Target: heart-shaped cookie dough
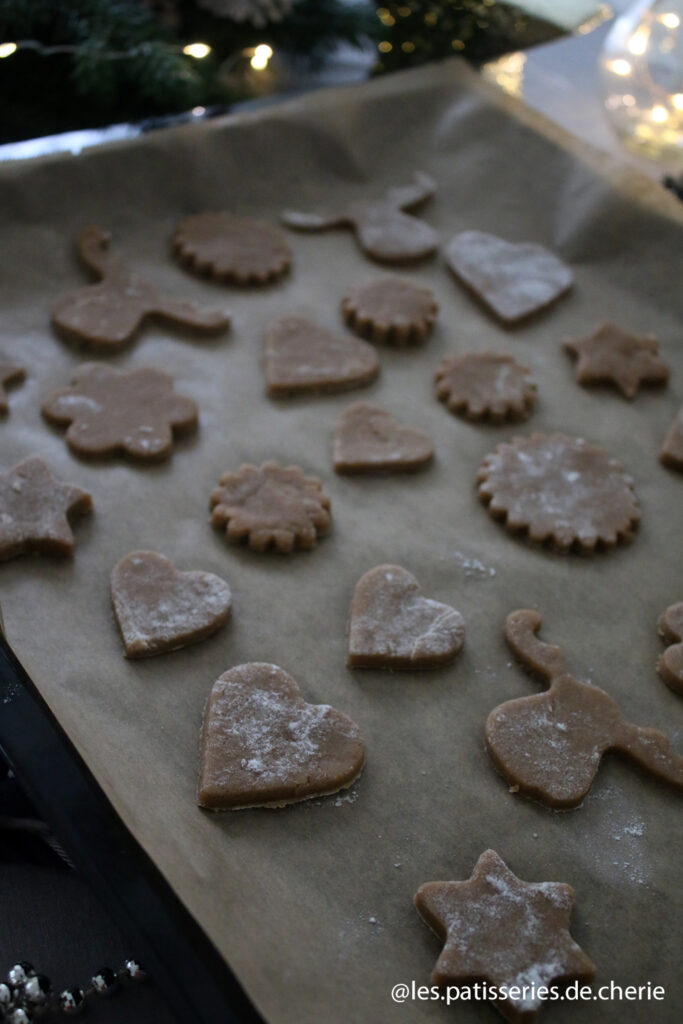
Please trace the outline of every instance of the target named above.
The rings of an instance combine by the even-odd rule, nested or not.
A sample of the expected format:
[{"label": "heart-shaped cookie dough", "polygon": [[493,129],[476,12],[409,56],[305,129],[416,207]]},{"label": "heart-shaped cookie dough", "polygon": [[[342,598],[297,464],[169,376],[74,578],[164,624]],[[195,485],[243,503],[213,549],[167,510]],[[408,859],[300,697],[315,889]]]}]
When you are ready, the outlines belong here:
[{"label": "heart-shaped cookie dough", "polygon": [[496,236],[477,231],[468,231],[455,235],[446,250],[446,261],[453,274],[505,324],[511,326],[551,304],[570,288],[573,280],[571,270],[550,251],[534,243],[511,243]]},{"label": "heart-shaped cookie dough", "polygon": [[380,407],[368,403],[358,402],[343,410],[336,423],[333,440],[333,467],[337,473],[344,474],[383,472],[404,472],[418,469],[430,461],[433,455],[433,443],[426,433],[418,429],[401,425],[387,412]]},{"label": "heart-shaped cookie dough", "polygon": [[198,795],[199,806],[215,810],[261,806],[276,807],[336,792],[351,785],[360,774],[364,763],[364,748],[355,722],[329,705],[306,704],[295,681],[281,668],[267,663],[248,663],[224,672],[213,685],[205,710],[201,749],[201,762]]},{"label": "heart-shaped cookie dough", "polygon": [[328,393],[344,391],[370,383],[376,377],[379,370],[379,361],[374,348],[366,342],[350,336],[338,335],[303,317],[295,316],[284,316],[272,322],[267,329],[265,347],[265,371],[268,396],[275,397],[297,395],[303,393]]},{"label": "heart-shaped cookie dough", "polygon": [[465,626],[462,615],[450,606],[422,596],[420,584],[411,573],[398,565],[380,565],[364,573],[355,588],[350,611],[348,666],[411,670],[435,668],[453,660],[464,644]]},{"label": "heart-shaped cookie dough", "polygon": [[179,571],[167,557],[151,551],[134,551],[122,558],[113,569],[111,576],[111,596],[116,618],[124,643],[126,657],[133,659],[147,657],[174,650],[202,640],[217,631],[230,615],[232,603],[231,591],[227,583],[215,574],[201,571]]}]

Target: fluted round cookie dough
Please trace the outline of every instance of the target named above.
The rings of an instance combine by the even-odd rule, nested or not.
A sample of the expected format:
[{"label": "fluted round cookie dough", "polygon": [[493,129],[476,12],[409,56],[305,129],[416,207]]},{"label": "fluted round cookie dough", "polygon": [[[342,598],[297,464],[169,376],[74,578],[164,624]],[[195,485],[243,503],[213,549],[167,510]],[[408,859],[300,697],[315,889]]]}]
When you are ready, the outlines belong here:
[{"label": "fluted round cookie dough", "polygon": [[529,416],[535,401],[536,386],[528,369],[515,361],[514,357],[488,352],[446,356],[436,372],[436,394],[451,412],[462,415],[471,420],[488,420],[495,423],[524,420]]},{"label": "fluted round cookie dough", "polygon": [[201,213],[184,218],[177,226],[173,239],[174,252],[183,266],[196,273],[208,275],[218,280],[243,285],[263,285],[282,277],[291,266],[291,252],[284,235],[280,230],[266,223],[248,218],[238,217],[227,211]]},{"label": "fluted round cookie dough", "polygon": [[405,347],[423,342],[433,326],[438,309],[432,289],[417,285],[405,277],[391,276],[377,279],[349,289],[342,302],[342,312],[346,321],[353,330],[362,337],[378,343],[385,343],[398,347]]}]

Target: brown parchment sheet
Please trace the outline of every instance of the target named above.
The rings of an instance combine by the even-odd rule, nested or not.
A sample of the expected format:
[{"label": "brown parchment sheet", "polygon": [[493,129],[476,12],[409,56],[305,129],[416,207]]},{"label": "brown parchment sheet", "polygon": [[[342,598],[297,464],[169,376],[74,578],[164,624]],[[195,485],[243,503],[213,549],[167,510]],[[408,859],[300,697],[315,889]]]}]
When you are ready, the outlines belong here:
[{"label": "brown parchment sheet", "polygon": [[[10,393],[10,416],[0,427],[2,467],[39,452],[59,476],[91,490],[96,513],[76,526],[76,559],[22,558],[0,566],[0,595],[9,640],[112,803],[273,1024],[349,1024],[496,1019],[490,1006],[391,1002],[390,988],[399,981],[427,983],[440,946],[413,909],[412,897],[422,881],[468,877],[480,852],[492,846],[524,880],[565,880],[577,890],[572,933],[597,964],[597,983],[665,985],[664,1003],[555,1005],[544,1011],[548,1022],[675,1021],[681,1006],[681,796],[608,755],[582,808],[558,815],[510,793],[484,751],[483,721],[496,704],[539,688],[512,660],[501,636],[505,615],[519,606],[542,611],[542,638],[563,646],[574,674],[608,690],[631,720],[663,728],[682,751],[683,703],[655,673],[658,615],[682,595],[683,478],[658,464],[659,446],[683,397],[681,225],[622,194],[577,153],[525,125],[455,61],[203,125],[161,132],[131,143],[0,169],[0,351],[28,368],[28,382]],[[422,213],[447,242],[457,230],[478,229],[547,245],[573,266],[575,290],[544,316],[509,333],[496,325],[451,278],[440,255],[404,272],[436,291],[441,314],[426,345],[408,352],[382,347],[379,380],[356,393],[273,402],[265,398],[261,345],[266,322],[282,313],[308,314],[327,327],[342,329],[339,305],[345,288],[384,272],[365,259],[346,230],[290,237],[295,264],[289,277],[266,289],[238,290],[191,277],[170,259],[170,237],[180,216],[221,207],[275,221],[283,208],[334,207],[407,181],[418,168],[434,175],[439,191]],[[163,366],[200,406],[200,430],[159,467],[79,461],[40,416],[40,400],[85,358],[52,335],[47,314],[57,297],[87,280],[74,255],[74,236],[89,221],[113,232],[112,248],[164,289],[232,310],[233,331],[208,341],[152,325],[114,362],[118,367]],[[195,807],[199,731],[205,699],[219,673],[248,660],[275,662],[296,677],[307,700],[333,704],[356,719],[367,745],[367,769],[348,794],[286,808],[211,815]],[[540,430],[573,433],[603,445],[633,475],[643,522],[633,545],[593,557],[565,557],[508,537],[478,502],[473,481],[482,457],[503,439]],[[110,606],[108,574],[121,555],[138,548],[161,551],[181,567],[220,573],[234,589],[233,621],[205,644],[141,662],[125,662]],[[388,560],[415,572],[428,596],[457,606],[467,621],[466,648],[452,666],[427,674],[350,671],[345,667],[345,630],[352,589],[363,571]],[[270,457],[320,477],[332,501],[333,532],[312,551],[278,558],[231,547],[209,525],[208,496],[222,472]],[[539,384],[537,409],[522,427],[481,427],[451,416],[433,395],[433,374],[445,353],[472,350],[508,351],[531,368]],[[331,471],[331,435],[338,411],[357,398],[373,401],[434,436],[437,458],[427,471],[409,477],[341,478]],[[657,336],[673,376],[667,389],[644,391],[630,404],[612,389],[580,389],[560,340],[589,330],[603,317]]]}]

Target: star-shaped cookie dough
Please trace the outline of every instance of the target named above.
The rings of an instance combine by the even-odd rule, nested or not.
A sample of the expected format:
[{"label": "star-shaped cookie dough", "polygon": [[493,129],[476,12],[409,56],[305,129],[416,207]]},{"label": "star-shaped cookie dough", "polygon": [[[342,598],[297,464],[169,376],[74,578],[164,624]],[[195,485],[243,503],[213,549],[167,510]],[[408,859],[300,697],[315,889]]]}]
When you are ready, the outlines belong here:
[{"label": "star-shaped cookie dough", "polygon": [[0,415],[6,415],[8,411],[8,404],[6,392],[6,385],[17,385],[24,381],[26,374],[24,368],[16,365],[0,361]]},{"label": "star-shaped cookie dough", "polygon": [[595,966],[569,934],[569,923],[575,895],[571,886],[556,882],[526,883],[513,874],[495,851],[488,850],[480,856],[471,878],[466,881],[429,882],[422,885],[415,896],[415,905],[422,918],[445,944],[432,976],[433,983],[441,986],[486,980],[489,986],[507,986],[507,997],[493,1001],[506,1020],[515,1022],[535,1020],[543,1002],[531,988],[576,980],[589,983],[595,975]]},{"label": "star-shaped cookie dough", "polygon": [[5,561],[25,553],[39,552],[45,554],[65,556],[72,554],[75,541],[69,522],[92,511],[92,497],[76,486],[58,481],[43,460],[34,456],[26,459],[12,468],[0,474],[0,561]]},{"label": "star-shaped cookie dough", "polygon": [[570,339],[564,342],[564,349],[578,358],[576,377],[579,384],[586,385],[597,383],[613,383],[626,398],[632,399],[642,385],[663,385],[669,380],[669,369],[659,356],[659,343],[655,337],[633,335],[614,324],[607,322],[601,324],[587,336],[577,339]]}]

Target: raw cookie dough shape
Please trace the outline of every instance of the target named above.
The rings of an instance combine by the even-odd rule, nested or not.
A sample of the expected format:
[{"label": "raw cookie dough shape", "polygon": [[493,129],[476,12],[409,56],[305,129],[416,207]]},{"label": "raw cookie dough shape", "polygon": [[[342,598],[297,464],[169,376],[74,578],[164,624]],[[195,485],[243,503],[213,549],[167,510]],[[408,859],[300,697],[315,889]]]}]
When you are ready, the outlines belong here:
[{"label": "raw cookie dough shape", "polygon": [[642,385],[663,385],[669,380],[669,369],[659,356],[659,343],[654,336],[641,337],[631,334],[612,323],[606,322],[599,325],[586,337],[566,340],[563,344],[564,349],[578,359],[576,370],[576,381],[583,386],[598,383],[612,383],[627,399],[632,399]]},{"label": "raw cookie dough shape", "polygon": [[526,535],[530,541],[540,543],[550,541],[553,547],[563,552],[571,550],[590,552],[597,548],[611,548],[619,543],[632,540],[641,515],[632,488],[632,479],[623,472],[621,465],[602,449],[581,439],[558,434],[551,435],[535,434],[528,437],[515,437],[485,457],[477,476],[479,497],[493,518],[504,523],[510,533]]},{"label": "raw cookie dough shape", "polygon": [[357,402],[343,410],[338,417],[333,436],[333,466],[336,473],[343,474],[361,474],[395,472],[410,472],[421,468],[431,461],[433,454],[433,444],[430,437],[421,430],[399,424],[393,416],[378,406],[362,402]]},{"label": "raw cookie dough shape", "polygon": [[214,684],[206,706],[201,745],[201,763],[198,796],[199,806],[213,810],[255,807],[276,807],[337,792],[350,786],[360,776],[364,763],[364,748],[355,722],[331,706],[305,703],[293,678],[276,665],[250,662],[223,673]]},{"label": "raw cookie dough shape", "polygon": [[178,225],[173,237],[173,247],[178,260],[189,270],[225,282],[231,282],[242,286],[267,284],[280,278],[289,270],[292,260],[291,252],[284,235],[280,230],[264,222],[236,216],[226,211],[202,213],[186,217]]},{"label": "raw cookie dough shape", "polygon": [[73,485],[64,483],[55,478],[46,463],[38,457],[32,456],[0,474],[0,561],[5,561],[26,553],[40,553],[59,556],[73,555],[74,539],[70,523],[91,512],[93,505],[90,494]]},{"label": "raw cookie dough shape", "polygon": [[568,673],[561,648],[540,641],[536,636],[541,624],[541,616],[533,610],[519,610],[508,614],[505,625],[505,637],[515,656],[528,671],[549,681],[551,687],[543,693],[508,701],[498,706],[489,714],[485,728],[486,746],[495,766],[515,790],[554,809],[569,809],[579,806],[588,793],[598,771],[602,756],[609,751],[618,752],[656,777],[683,791],[683,759],[673,750],[667,736],[655,729],[633,725],[624,719],[615,701],[599,687],[581,682]]},{"label": "raw cookie dough shape", "polygon": [[457,279],[463,284],[506,326],[512,326],[552,304],[571,287],[573,280],[571,270],[550,251],[534,243],[510,243],[496,236],[477,231],[466,231],[455,236],[446,248],[446,263]]},{"label": "raw cookie dough shape", "polygon": [[99,352],[116,352],[131,342],[146,317],[155,317],[198,331],[213,333],[227,329],[230,323],[230,317],[218,310],[203,310],[194,302],[159,293],[156,288],[139,275],[128,270],[121,258],[110,254],[109,247],[110,235],[93,225],[82,230],[77,243],[82,262],[102,281],[71,292],[58,301],[52,311],[52,325],[65,339],[74,340]]},{"label": "raw cookie dough shape", "polygon": [[536,386],[527,367],[517,363],[513,357],[489,352],[447,356],[440,365],[435,376],[437,398],[444,402],[451,412],[462,415],[471,420],[488,420],[498,424],[512,420],[520,421],[528,418],[535,401]]},{"label": "raw cookie dough shape", "polygon": [[[489,849],[480,856],[471,877],[465,881],[428,882],[420,886],[414,900],[418,913],[444,944],[432,976],[432,982],[441,987],[485,981],[492,987],[522,988],[534,982],[536,987],[573,982],[588,983],[595,977],[595,965],[571,936],[569,929],[575,891],[570,885],[557,882],[527,883],[514,875],[497,853]],[[543,1005],[542,1000],[520,992],[517,998],[510,997],[493,1003],[506,1020],[513,1022],[535,1021]]]},{"label": "raw cookie dough shape", "polygon": [[6,392],[6,387],[19,385],[25,380],[26,374],[25,369],[17,365],[0,361],[0,416],[6,416],[9,410],[8,400]]},{"label": "raw cookie dough shape", "polygon": [[354,668],[379,668],[409,670],[437,668],[453,660],[462,648],[465,636],[465,625],[462,615],[452,607],[424,597],[417,579],[400,565],[378,565],[364,574],[356,585],[351,603],[348,645],[348,666]]},{"label": "raw cookie dough shape", "polygon": [[273,321],[267,326],[265,342],[265,372],[268,396],[283,397],[315,393],[335,393],[366,385],[375,379],[379,371],[379,362],[375,350],[366,342],[350,336],[338,335],[306,318],[297,316],[284,316]]},{"label": "raw cookie dough shape", "polygon": [[679,602],[668,607],[660,617],[658,624],[658,630],[660,634],[669,645],[664,653],[658,658],[657,670],[666,684],[674,691],[683,694],[683,602]]},{"label": "raw cookie dough shape", "polygon": [[282,553],[291,553],[295,548],[308,549],[315,547],[318,536],[326,535],[330,528],[330,499],[323,493],[320,481],[314,477],[305,476],[298,466],[282,467],[271,461],[258,466],[244,464],[237,473],[226,473],[221,477],[219,486],[213,490],[210,499],[212,525],[225,531],[228,540],[236,543],[245,542],[254,550],[263,551],[273,548]]},{"label": "raw cookie dough shape", "polygon": [[139,368],[126,373],[106,364],[86,363],[77,367],[72,378],[72,387],[59,389],[49,393],[42,405],[42,412],[47,420],[59,426],[69,425],[66,434],[66,442],[76,454],[89,457],[101,457],[120,453],[145,461],[159,461],[171,456],[174,435],[186,434],[196,429],[198,420],[197,405],[191,398],[174,393],[172,377],[162,371],[152,368]]},{"label": "raw cookie dough shape", "polygon": [[660,451],[660,459],[661,463],[669,468],[679,470],[683,470],[683,405],[679,410],[667,434]]},{"label": "raw cookie dough shape", "polygon": [[349,289],[342,302],[342,314],[349,325],[358,335],[377,343],[385,343],[398,347],[405,347],[423,342],[429,333],[435,321],[438,307],[431,289],[417,285],[409,279],[395,276],[376,279]]},{"label": "raw cookie dough shape", "polygon": [[433,196],[437,186],[429,175],[416,171],[411,185],[388,188],[382,198],[374,200],[360,200],[350,203],[344,210],[320,214],[286,211],[282,215],[283,224],[291,228],[302,231],[318,231],[340,226],[348,226],[354,230],[360,248],[373,259],[387,263],[404,263],[425,258],[436,250],[440,239],[437,232],[423,221],[405,212],[413,209]]},{"label": "raw cookie dough shape", "polygon": [[147,657],[178,649],[205,639],[218,630],[230,615],[232,604],[231,592],[227,583],[215,574],[202,571],[180,572],[169,559],[158,553],[147,551],[134,551],[123,557],[115,566],[111,575],[111,595],[115,616],[123,639],[126,657],[131,659]]}]

